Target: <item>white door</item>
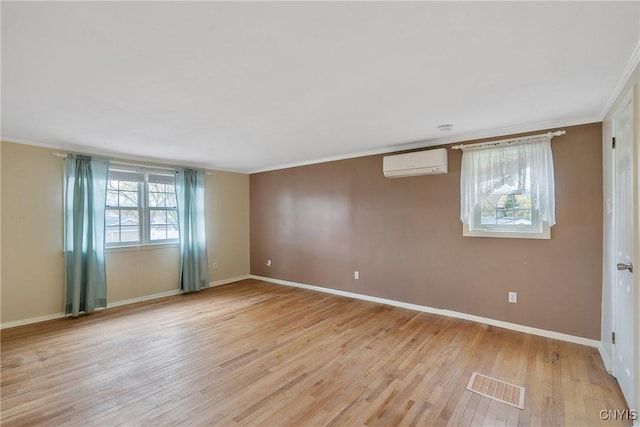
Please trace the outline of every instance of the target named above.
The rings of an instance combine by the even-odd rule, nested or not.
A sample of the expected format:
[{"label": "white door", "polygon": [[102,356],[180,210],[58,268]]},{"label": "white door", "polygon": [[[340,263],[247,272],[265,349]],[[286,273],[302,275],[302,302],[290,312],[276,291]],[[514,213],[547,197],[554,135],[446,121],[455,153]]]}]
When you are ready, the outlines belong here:
[{"label": "white door", "polygon": [[629,405],[632,410],[635,401],[634,388],[634,374],[633,311],[634,303],[633,274],[637,274],[632,265],[633,241],[633,152],[632,148],[633,136],[633,104],[630,99],[628,104],[622,107],[613,118],[615,142],[614,159],[615,164],[614,191],[614,255],[613,264],[616,269],[614,273],[613,328],[615,335],[613,373],[617,380]]}]

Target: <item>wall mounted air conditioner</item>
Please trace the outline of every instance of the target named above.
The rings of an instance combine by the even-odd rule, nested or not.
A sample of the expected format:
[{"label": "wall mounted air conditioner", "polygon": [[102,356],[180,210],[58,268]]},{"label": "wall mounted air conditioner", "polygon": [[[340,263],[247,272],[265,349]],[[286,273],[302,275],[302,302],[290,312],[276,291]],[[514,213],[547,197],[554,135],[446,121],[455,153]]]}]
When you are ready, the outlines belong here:
[{"label": "wall mounted air conditioner", "polygon": [[383,170],[385,177],[390,178],[437,174],[443,174],[448,172],[447,151],[444,147],[439,149],[427,150],[383,157]]}]

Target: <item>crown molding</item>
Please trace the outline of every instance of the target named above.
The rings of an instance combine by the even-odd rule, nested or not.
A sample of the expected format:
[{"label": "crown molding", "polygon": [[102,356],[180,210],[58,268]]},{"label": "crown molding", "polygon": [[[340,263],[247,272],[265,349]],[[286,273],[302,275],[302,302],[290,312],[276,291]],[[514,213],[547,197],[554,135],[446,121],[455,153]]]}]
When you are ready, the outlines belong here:
[{"label": "crown molding", "polygon": [[600,116],[576,119],[560,120],[555,120],[489,129],[458,134],[447,137],[388,146],[372,150],[363,151],[311,160],[285,164],[277,166],[257,169],[246,172],[252,174],[309,165],[379,154],[383,154],[420,148],[426,148],[440,145],[444,145],[471,141],[479,139],[499,137],[523,133],[540,131],[592,123],[601,121]]},{"label": "crown molding", "polygon": [[387,153],[465,142],[481,139],[507,136],[517,134],[547,130],[598,122],[602,121],[600,116],[575,119],[554,120],[481,130],[472,132],[462,133],[448,137],[438,138],[401,144],[384,146],[376,149],[356,152],[340,155],[279,165],[251,170],[223,168],[208,164],[188,162],[176,163],[166,159],[141,156],[133,156],[113,151],[88,148],[72,144],[56,143],[10,138],[1,138],[2,141],[19,144],[28,145],[65,151],[106,157],[123,160],[152,163],[156,165],[193,167],[225,172],[252,174],[322,163]]},{"label": "crown molding", "polygon": [[185,167],[197,168],[216,171],[240,173],[247,174],[246,170],[223,168],[208,164],[202,163],[181,161],[177,162],[166,159],[143,156],[130,155],[115,151],[91,148],[72,144],[50,142],[1,137],[0,141],[5,142],[46,148],[68,152],[105,157],[112,159],[123,160],[147,163],[150,163],[156,166]]},{"label": "crown molding", "polygon": [[603,121],[613,106],[616,100],[620,95],[629,79],[636,68],[640,63],[640,39],[636,45],[623,70],[612,92],[600,113],[598,121]]}]

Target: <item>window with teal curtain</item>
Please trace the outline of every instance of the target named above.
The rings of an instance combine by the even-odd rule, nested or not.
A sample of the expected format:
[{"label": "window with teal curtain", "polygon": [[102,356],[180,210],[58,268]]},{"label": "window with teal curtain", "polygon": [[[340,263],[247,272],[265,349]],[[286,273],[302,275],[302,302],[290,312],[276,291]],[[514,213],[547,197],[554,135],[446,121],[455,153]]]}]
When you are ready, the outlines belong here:
[{"label": "window with teal curtain", "polygon": [[203,171],[190,169],[177,169],[176,174],[176,190],[180,236],[181,266],[181,288],[183,292],[193,292],[209,286],[205,224],[205,175]]},{"label": "window with teal curtain", "polygon": [[90,313],[99,307],[106,307],[105,231],[105,216],[107,181],[109,161],[105,159],[95,159],[90,157],[77,155],[68,155],[65,159],[65,282],[66,288],[65,313],[77,317],[81,312]]}]

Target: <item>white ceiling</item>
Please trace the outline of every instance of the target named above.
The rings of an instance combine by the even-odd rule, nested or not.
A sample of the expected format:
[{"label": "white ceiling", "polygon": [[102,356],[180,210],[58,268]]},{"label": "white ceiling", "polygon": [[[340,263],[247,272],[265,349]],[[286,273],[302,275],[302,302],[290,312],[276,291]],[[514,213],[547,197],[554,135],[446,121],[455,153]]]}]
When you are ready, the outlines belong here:
[{"label": "white ceiling", "polygon": [[[637,62],[640,21],[640,2],[176,2],[2,2],[2,139],[122,157],[249,172],[348,156],[514,132],[600,121],[626,71]],[[445,134],[436,128],[443,123],[454,123],[455,130]]]}]

